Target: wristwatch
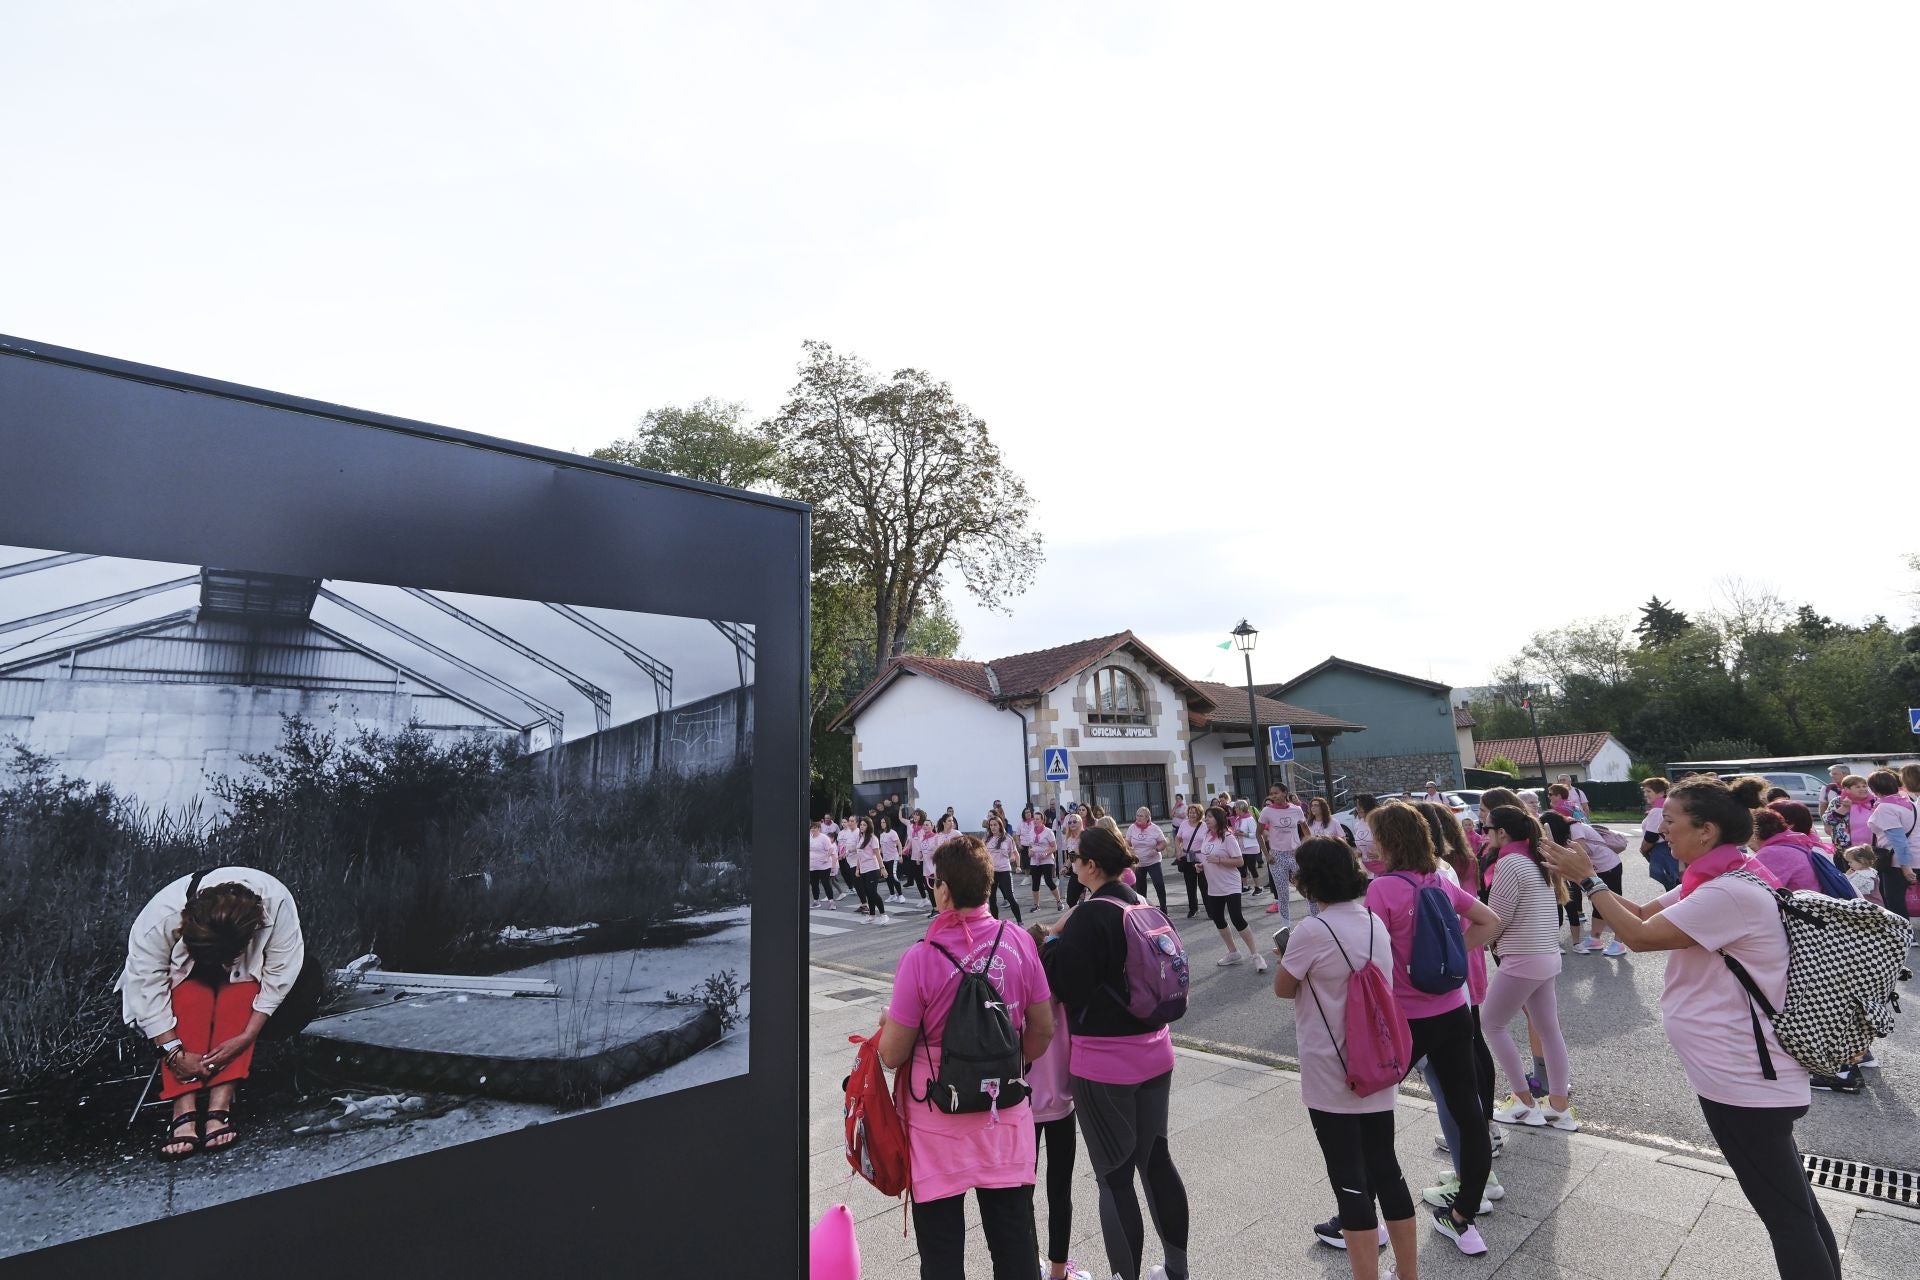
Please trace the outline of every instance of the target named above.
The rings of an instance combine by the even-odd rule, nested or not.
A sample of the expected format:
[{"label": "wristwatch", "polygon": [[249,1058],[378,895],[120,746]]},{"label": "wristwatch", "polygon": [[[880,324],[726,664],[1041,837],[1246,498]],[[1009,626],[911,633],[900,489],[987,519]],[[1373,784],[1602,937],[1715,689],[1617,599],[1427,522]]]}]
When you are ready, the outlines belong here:
[{"label": "wristwatch", "polygon": [[163,1060],[170,1058],[173,1054],[183,1048],[183,1042],[180,1038],[176,1037],[158,1046],[158,1050],[162,1056]]},{"label": "wristwatch", "polygon": [[1581,881],[1581,887],[1589,897],[1601,891],[1612,892],[1609,886],[1597,876],[1590,876]]}]

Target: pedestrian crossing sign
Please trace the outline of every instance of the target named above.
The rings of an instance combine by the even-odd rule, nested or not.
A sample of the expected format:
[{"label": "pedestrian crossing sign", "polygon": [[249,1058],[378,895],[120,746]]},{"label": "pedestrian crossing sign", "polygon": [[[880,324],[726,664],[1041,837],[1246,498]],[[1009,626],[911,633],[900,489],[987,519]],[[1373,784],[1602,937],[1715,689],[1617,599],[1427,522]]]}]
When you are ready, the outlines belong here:
[{"label": "pedestrian crossing sign", "polygon": [[1069,779],[1068,752],[1066,748],[1046,748],[1044,755],[1044,778],[1049,781],[1065,781]]}]

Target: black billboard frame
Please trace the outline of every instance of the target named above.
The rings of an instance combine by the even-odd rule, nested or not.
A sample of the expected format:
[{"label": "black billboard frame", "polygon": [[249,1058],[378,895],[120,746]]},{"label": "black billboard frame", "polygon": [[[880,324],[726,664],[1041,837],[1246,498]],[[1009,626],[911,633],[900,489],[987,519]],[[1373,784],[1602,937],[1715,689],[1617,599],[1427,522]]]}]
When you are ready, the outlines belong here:
[{"label": "black billboard frame", "polygon": [[[746,1075],[554,1121],[0,1260],[0,1276],[144,1273],[159,1259],[187,1260],[211,1243],[276,1275],[496,1274],[523,1265],[598,1275],[709,1273],[781,1276],[803,1274],[806,1128],[805,978],[797,901],[805,874],[793,852],[806,823],[809,519],[806,505],[439,426],[0,335],[0,544],[182,563],[246,563],[257,570],[752,623],[756,630],[751,943],[754,1008]],[[739,1231],[741,1211],[776,1217]],[[785,1159],[767,1137],[787,1133]]]}]

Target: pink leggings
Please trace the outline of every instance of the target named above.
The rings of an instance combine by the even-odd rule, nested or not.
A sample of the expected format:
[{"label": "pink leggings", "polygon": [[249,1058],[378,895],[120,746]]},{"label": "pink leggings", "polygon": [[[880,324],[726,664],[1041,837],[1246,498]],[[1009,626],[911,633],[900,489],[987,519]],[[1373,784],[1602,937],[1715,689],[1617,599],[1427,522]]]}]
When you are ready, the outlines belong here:
[{"label": "pink leggings", "polygon": [[1481,1009],[1482,1023],[1491,1052],[1506,1076],[1511,1090],[1526,1088],[1526,1072],[1508,1025],[1515,1014],[1524,1008],[1540,1038],[1547,1071],[1548,1093],[1564,1097],[1570,1085],[1569,1058],[1557,1017],[1556,979],[1561,969],[1562,955],[1557,952],[1516,955],[1502,959],[1492,977]]}]

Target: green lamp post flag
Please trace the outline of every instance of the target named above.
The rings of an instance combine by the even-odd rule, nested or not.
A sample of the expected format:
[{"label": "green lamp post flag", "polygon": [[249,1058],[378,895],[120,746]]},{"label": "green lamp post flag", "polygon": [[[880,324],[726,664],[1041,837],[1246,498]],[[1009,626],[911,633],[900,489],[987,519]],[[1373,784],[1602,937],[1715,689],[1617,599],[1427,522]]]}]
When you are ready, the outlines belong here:
[{"label": "green lamp post flag", "polygon": [[1230,641],[1222,642],[1215,647],[1225,650],[1231,649],[1232,645],[1231,639]]}]

